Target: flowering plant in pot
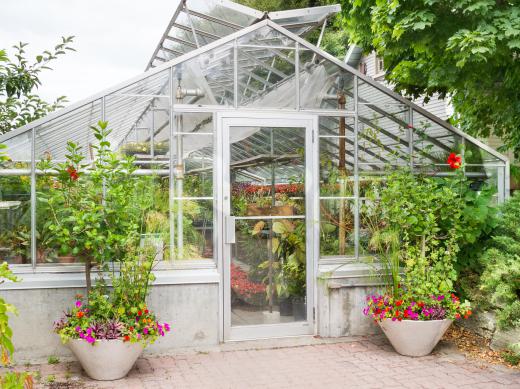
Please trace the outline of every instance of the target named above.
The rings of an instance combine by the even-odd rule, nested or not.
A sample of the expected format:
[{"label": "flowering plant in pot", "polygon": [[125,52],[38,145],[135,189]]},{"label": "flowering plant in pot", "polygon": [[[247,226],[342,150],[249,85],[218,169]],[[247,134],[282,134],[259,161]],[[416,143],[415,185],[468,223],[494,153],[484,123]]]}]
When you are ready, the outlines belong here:
[{"label": "flowering plant in pot", "polygon": [[[92,129],[98,144],[92,146],[95,151],[95,160],[87,164],[81,147],[73,142],[68,142],[65,162],[55,162],[48,156],[39,162],[38,167],[44,174],[39,183],[38,200],[49,216],[42,229],[52,235],[51,246],[59,248],[60,253],[70,253],[85,263],[86,300],[77,300],[73,309],[67,312],[55,325],[55,330],[69,346],[90,377],[102,380],[113,380],[125,376],[133,365],[145,346],[167,331],[169,327],[160,323],[146,305],[149,288],[154,279],[152,269],[159,253],[156,247],[141,246],[142,222],[152,205],[139,200],[145,182],[132,175],[135,170],[134,159],[130,157],[122,158],[113,152],[107,139],[110,133],[107,122],[100,122]],[[109,281],[104,279],[105,274],[111,274]]]},{"label": "flowering plant in pot", "polygon": [[144,348],[170,331],[170,325],[159,321],[157,317],[148,306],[146,300],[150,285],[154,278],[152,271],[156,249],[148,246],[145,250],[129,248],[124,260],[120,264],[119,272],[113,272],[110,278],[112,287],[110,289],[102,279],[90,291],[88,301],[78,294],[73,307],[65,313],[63,317],[54,323],[54,331],[60,335],[63,342],[67,343],[90,377],[100,380],[114,380],[124,377],[132,367]]},{"label": "flowering plant in pot", "polygon": [[[374,319],[381,327],[396,350],[403,355],[418,356],[429,354],[454,320],[468,317],[471,313],[469,302],[461,302],[453,292],[457,274],[455,263],[462,244],[475,237],[477,228],[469,227],[478,210],[470,209],[469,202],[479,194],[472,193],[468,181],[459,170],[453,176],[445,178],[415,174],[406,170],[397,170],[388,175],[386,185],[378,200],[383,214],[379,229],[373,231],[370,243],[372,249],[378,252],[386,279],[387,290],[382,293],[368,296],[364,314]],[[453,153],[448,160],[448,164],[454,171],[462,167],[462,159]]]}]

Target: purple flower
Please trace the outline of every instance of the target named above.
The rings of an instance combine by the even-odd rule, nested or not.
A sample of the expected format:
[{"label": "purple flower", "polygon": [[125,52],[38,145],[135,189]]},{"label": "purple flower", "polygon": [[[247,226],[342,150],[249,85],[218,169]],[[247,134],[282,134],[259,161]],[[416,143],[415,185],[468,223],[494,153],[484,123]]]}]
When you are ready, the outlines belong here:
[{"label": "purple flower", "polygon": [[441,295],[437,297],[437,300],[440,301],[444,300],[445,296],[443,295]]},{"label": "purple flower", "polygon": [[147,327],[146,326],[143,330],[143,334],[146,335],[148,335],[148,331],[149,332]]},{"label": "purple flower", "polygon": [[75,329],[76,332],[80,332],[81,331],[81,327],[80,326],[76,326]]},{"label": "purple flower", "polygon": [[164,328],[166,332],[169,332],[170,330],[170,325],[168,323],[164,323]]},{"label": "purple flower", "polygon": [[95,342],[95,338],[91,337],[93,336],[88,335],[85,339],[88,343],[93,344]]},{"label": "purple flower", "polygon": [[79,300],[75,302],[75,306],[78,308],[80,308],[82,306],[82,302]]}]

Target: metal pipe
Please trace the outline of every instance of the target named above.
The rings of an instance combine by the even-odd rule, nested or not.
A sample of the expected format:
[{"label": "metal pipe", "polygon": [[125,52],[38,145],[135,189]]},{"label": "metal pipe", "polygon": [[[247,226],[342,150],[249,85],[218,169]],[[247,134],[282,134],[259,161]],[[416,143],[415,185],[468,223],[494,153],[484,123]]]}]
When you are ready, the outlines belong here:
[{"label": "metal pipe", "polygon": [[150,138],[150,149],[151,157],[154,158],[155,156],[154,138],[155,132],[154,134],[155,128],[155,116],[154,103],[152,103],[151,110],[151,119]]},{"label": "metal pipe", "polygon": [[358,102],[359,104],[358,87],[359,79],[356,75],[354,78],[354,108],[355,112],[354,135],[354,195],[355,199],[354,210],[354,231],[355,253],[355,257],[358,261],[359,257],[360,218],[359,211],[360,213],[359,190],[359,156],[358,143],[359,139],[358,135],[359,129]]},{"label": "metal pipe", "polygon": [[171,261],[173,259],[175,254],[174,250],[175,246],[175,225],[173,215],[175,193],[174,170],[173,150],[174,136],[174,110],[173,97],[175,93],[174,84],[174,71],[173,67],[170,67],[169,78],[169,90],[170,94],[169,115],[169,142],[170,140],[169,155],[169,217],[170,237],[169,242],[170,248],[169,252]]},{"label": "metal pipe", "polygon": [[36,212],[37,199],[36,198],[36,132],[36,127],[32,129],[31,160],[31,223],[31,262],[33,269],[35,269],[37,257],[36,220],[37,215]]},{"label": "metal pipe", "polygon": [[[338,166],[340,181],[340,196],[346,196],[346,177],[347,173],[346,168],[346,141],[345,136],[346,128],[345,117],[339,117],[339,135],[338,140],[339,144]],[[345,255],[346,237],[346,200],[340,200],[339,219],[339,232],[338,236],[339,246],[339,255]],[[346,98],[342,92],[338,91],[337,97],[339,110],[345,110]]]}]

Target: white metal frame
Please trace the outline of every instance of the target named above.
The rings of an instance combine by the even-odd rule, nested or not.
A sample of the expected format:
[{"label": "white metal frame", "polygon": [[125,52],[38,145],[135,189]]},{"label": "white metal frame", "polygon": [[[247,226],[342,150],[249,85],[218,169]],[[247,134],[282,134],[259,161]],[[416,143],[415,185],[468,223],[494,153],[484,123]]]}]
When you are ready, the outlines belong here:
[{"label": "white metal frame", "polygon": [[[319,161],[316,134],[318,123],[318,116],[304,114],[256,113],[239,112],[231,113],[217,113],[217,137],[220,141],[217,147],[217,158],[221,164],[218,170],[217,184],[221,183],[217,195],[218,229],[223,232],[219,234],[218,255],[218,266],[222,279],[220,286],[220,297],[221,305],[220,320],[221,324],[220,335],[221,341],[228,341],[302,335],[311,335],[315,333],[314,315],[317,291],[316,284],[318,257],[315,222],[317,224],[318,212],[317,192],[319,188],[317,178]],[[290,323],[243,326],[231,326],[231,296],[229,284],[230,274],[231,243],[226,243],[226,233],[231,215],[230,208],[230,176],[229,172],[230,154],[230,147],[229,136],[230,128],[235,126],[270,127],[301,127],[305,134],[305,155],[306,237],[307,278],[307,321]],[[270,216],[262,219],[270,219]]]},{"label": "white metal frame", "polygon": [[[98,100],[103,106],[105,96],[115,93],[131,85],[161,72],[169,72],[169,93],[171,98],[169,106],[170,120],[170,137],[174,129],[173,118],[174,112],[210,112],[222,115],[238,115],[237,111],[244,115],[273,115],[273,108],[258,108],[213,106],[177,104],[173,102],[174,90],[174,81],[173,69],[177,65],[227,43],[233,43],[239,38],[247,34],[267,26],[273,28],[296,42],[295,50],[304,49],[311,50],[323,58],[333,63],[354,75],[356,88],[359,81],[366,83],[409,107],[411,113],[415,112],[421,115],[451,132],[474,144],[497,158],[503,164],[496,167],[500,171],[499,201],[507,198],[509,194],[509,162],[506,157],[474,138],[457,129],[368,77],[282,27],[269,20],[264,20],[228,36],[161,65],[129,80],[61,110],[57,111],[6,134],[0,135],[0,144],[22,134],[26,134],[31,140],[31,168],[29,172],[31,176],[31,198],[32,212],[31,216],[32,230],[33,262],[32,267],[22,265],[13,267],[22,272],[36,271],[34,226],[36,207],[35,178],[38,173],[35,168],[35,154],[36,134],[39,126]],[[355,117],[357,130],[357,112],[351,112],[321,109],[305,110],[298,106],[293,109],[279,109],[274,111],[274,115],[293,115],[300,117],[304,115],[337,116],[348,116]],[[50,266],[39,266],[37,271],[48,272],[61,272],[78,271],[75,266]],[[238,95],[237,76],[235,63],[235,100]],[[300,82],[300,74],[296,71],[295,80],[297,87]],[[205,268],[215,266],[210,263],[204,263]],[[359,163],[356,158],[356,165],[364,165]],[[218,224],[214,231],[218,231]],[[357,91],[355,95],[357,100]]]}]

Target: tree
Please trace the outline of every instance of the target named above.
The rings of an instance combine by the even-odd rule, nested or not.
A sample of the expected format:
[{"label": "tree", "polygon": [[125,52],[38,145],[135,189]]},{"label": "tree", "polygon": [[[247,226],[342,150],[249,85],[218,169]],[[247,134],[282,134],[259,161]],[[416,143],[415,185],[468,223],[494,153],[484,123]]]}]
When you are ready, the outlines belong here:
[{"label": "tree", "polygon": [[66,100],[64,96],[58,97],[54,102],[49,103],[41,99],[34,91],[41,85],[40,74],[46,70],[51,70],[49,64],[68,51],[75,51],[71,46],[74,36],[62,37],[61,42],[56,45],[52,51],[47,50],[36,56],[34,62],[30,62],[26,57],[26,48],[28,44],[21,42],[13,47],[15,51],[14,59],[10,59],[5,50],[0,50],[0,135],[44,116],[50,112],[62,107]]},{"label": "tree", "polygon": [[520,2],[511,0],[342,0],[343,14],[351,40],[366,51],[374,50],[383,58],[387,72],[387,80],[393,84],[396,91],[410,97],[425,96],[429,98],[437,92],[441,98],[450,97],[456,113],[451,120],[463,130],[476,136],[487,137],[493,134],[501,138],[505,148],[513,150],[516,156],[520,156],[520,47]]}]

